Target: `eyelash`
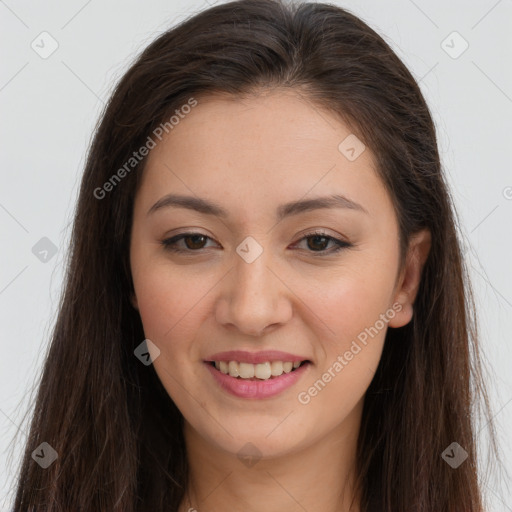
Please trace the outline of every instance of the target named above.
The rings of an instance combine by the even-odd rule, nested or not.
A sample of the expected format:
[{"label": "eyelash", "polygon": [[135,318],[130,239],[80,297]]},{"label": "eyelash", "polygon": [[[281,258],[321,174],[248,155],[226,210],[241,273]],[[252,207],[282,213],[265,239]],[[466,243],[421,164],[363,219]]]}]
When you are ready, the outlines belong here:
[{"label": "eyelash", "polygon": [[[350,243],[333,237],[321,231],[314,231],[304,235],[299,241],[314,237],[319,237],[324,238],[336,245],[331,250],[307,251],[320,256],[336,254],[343,249],[349,248],[354,245]],[[165,250],[171,251],[177,253],[190,253],[199,252],[205,248],[195,249],[184,249],[176,247],[176,243],[188,237],[196,236],[200,236],[210,240],[213,240],[206,235],[196,232],[186,232],[161,241],[161,243],[164,247]]]}]

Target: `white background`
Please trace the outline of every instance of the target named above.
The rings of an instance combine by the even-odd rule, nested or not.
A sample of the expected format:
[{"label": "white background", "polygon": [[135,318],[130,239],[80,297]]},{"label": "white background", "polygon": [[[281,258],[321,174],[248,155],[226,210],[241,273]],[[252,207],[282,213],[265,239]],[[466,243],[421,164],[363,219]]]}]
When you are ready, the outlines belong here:
[{"label": "white background", "polygon": [[[121,1],[75,0],[66,2],[0,1],[1,63],[0,77],[1,143],[0,234],[2,242],[0,270],[1,351],[0,364],[0,509],[9,505],[9,494],[28,424],[21,422],[45,354],[49,332],[55,317],[72,214],[87,147],[100,111],[113,86],[137,53],[160,33],[186,17],[208,6],[204,1]],[[453,1],[399,0],[395,2],[369,1],[335,1],[361,17],[387,40],[419,81],[436,121],[443,164],[447,172],[459,214],[477,299],[484,356],[487,362],[492,405],[499,431],[500,453],[508,472],[512,475],[512,342],[512,281],[511,270],[512,172],[511,142],[512,126],[512,0]],[[512,511],[512,496],[495,477],[487,488],[493,511]],[[44,60],[30,45],[45,30],[59,43],[56,51]],[[43,237],[48,237],[59,249],[45,264],[35,257],[31,249]],[[470,46],[457,58],[452,58],[442,47],[449,44],[456,53],[464,42],[451,32],[457,31]],[[12,439],[19,428],[18,445]],[[479,438],[484,439],[487,430],[483,427]]]}]

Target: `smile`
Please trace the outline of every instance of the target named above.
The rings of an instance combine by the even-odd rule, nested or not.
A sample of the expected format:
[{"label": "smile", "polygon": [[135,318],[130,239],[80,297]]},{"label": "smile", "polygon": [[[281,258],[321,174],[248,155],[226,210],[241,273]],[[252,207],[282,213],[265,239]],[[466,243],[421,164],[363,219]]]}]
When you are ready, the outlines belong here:
[{"label": "smile", "polygon": [[305,374],[309,371],[311,365],[310,361],[294,362],[288,362],[274,361],[255,364],[232,361],[218,361],[214,362],[204,362],[205,366],[223,391],[240,398],[253,399],[261,399],[273,397],[292,387]]}]

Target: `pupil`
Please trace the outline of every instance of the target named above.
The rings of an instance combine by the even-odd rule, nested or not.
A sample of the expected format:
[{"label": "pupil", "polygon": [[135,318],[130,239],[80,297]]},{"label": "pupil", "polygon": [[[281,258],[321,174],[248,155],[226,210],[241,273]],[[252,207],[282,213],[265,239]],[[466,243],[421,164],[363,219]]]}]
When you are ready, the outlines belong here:
[{"label": "pupil", "polygon": [[[186,244],[189,249],[197,249],[202,247],[202,242],[204,243],[205,236],[201,235],[190,235],[185,238]],[[192,240],[192,245],[187,242],[189,241]],[[199,247],[195,245],[196,244],[200,245],[199,246]]]},{"label": "pupil", "polygon": [[[325,249],[327,240],[327,237],[317,235],[319,236],[315,236],[309,237],[308,242],[308,247],[311,249],[316,250],[320,250]],[[319,242],[321,246],[320,248],[312,246],[313,245],[309,242],[314,239],[317,243],[320,239],[324,241],[324,243]],[[313,244],[314,245],[315,241]]]}]

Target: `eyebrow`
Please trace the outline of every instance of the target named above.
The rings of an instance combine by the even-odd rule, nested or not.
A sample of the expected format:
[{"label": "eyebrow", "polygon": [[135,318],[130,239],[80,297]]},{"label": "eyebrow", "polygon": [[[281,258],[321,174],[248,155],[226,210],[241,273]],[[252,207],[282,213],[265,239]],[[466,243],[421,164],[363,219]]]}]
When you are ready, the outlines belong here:
[{"label": "eyebrow", "polygon": [[[321,209],[344,208],[359,211],[368,214],[368,211],[361,205],[339,194],[321,197],[304,200],[293,201],[279,206],[276,212],[276,216],[279,221],[289,216],[295,215],[314,210]],[[193,210],[203,214],[212,215],[227,219],[229,216],[229,212],[219,205],[205,199],[192,196],[188,196],[175,194],[168,194],[160,199],[148,210],[147,215],[149,215],[164,208],[175,207]]]}]

